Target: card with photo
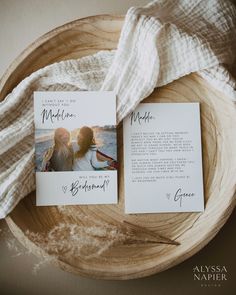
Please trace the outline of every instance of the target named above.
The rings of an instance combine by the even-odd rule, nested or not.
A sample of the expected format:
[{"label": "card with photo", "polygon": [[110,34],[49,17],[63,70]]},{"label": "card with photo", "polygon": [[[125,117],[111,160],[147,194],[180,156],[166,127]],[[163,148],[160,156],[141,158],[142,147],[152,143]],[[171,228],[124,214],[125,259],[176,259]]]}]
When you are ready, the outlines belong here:
[{"label": "card with photo", "polygon": [[117,163],[116,108],[116,97],[114,92],[110,91],[92,92],[94,91],[60,92],[39,92],[34,92],[35,145],[36,183],[36,204],[40,206],[47,205],[103,204],[112,204],[117,203]]}]

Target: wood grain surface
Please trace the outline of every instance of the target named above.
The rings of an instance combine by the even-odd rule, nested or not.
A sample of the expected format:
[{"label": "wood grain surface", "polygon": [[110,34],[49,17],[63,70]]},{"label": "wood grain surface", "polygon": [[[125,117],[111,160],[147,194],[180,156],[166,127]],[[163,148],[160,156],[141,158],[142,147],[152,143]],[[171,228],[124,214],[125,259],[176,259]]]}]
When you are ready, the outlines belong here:
[{"label": "wood grain surface", "polygon": [[[5,219],[14,235],[32,252],[45,258],[46,257],[63,269],[80,275],[103,279],[127,279],[143,277],[162,271],[183,261],[194,254],[207,244],[217,233],[230,215],[235,205],[236,163],[236,108],[229,98],[212,88],[201,78],[196,74],[192,74],[156,90],[143,102],[200,102],[202,139],[205,209],[203,213],[136,214],[130,215],[124,214],[124,196],[122,122],[118,127],[118,152],[119,168],[118,172],[119,200],[118,205],[99,205],[35,207],[35,192],[21,201],[15,210]],[[104,15],[85,18],[65,25],[54,30],[43,36],[35,42],[20,55],[8,69],[0,82],[0,99],[4,98],[21,80],[34,71],[44,66],[57,61],[85,56],[103,49],[115,49],[123,22],[123,17]]]}]

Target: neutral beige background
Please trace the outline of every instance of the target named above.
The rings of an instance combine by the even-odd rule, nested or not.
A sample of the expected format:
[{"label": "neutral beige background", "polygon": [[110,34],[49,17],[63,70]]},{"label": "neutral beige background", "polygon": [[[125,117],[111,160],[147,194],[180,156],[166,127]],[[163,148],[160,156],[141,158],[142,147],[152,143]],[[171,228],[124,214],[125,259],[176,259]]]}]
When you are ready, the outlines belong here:
[{"label": "neutral beige background", "polygon": [[[162,295],[179,294],[219,294],[230,295],[236,293],[235,275],[236,271],[236,237],[235,233],[236,223],[236,212],[234,212],[229,221],[210,244],[192,258],[169,270],[151,277],[132,281],[101,281],[82,278],[66,272],[49,265],[42,265],[36,274],[32,273],[34,268],[40,260],[26,251],[13,237],[7,228],[4,220],[0,221],[0,295],[11,294],[58,294],[81,294],[86,295],[112,294],[116,295],[123,294],[141,294],[150,295],[158,294]],[[48,31],[67,22],[90,15],[99,14],[125,14],[129,6],[142,5],[149,2],[141,0],[37,0],[0,0],[0,77],[7,67],[22,50],[37,38]],[[192,268],[196,265],[225,265],[228,271],[228,280],[219,287],[201,287],[200,283],[193,280]]]}]

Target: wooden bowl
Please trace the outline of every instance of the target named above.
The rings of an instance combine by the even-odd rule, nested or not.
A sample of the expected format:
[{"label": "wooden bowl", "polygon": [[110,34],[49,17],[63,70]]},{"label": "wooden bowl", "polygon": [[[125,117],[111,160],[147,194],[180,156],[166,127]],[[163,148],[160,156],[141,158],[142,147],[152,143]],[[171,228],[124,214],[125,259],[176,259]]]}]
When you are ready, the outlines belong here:
[{"label": "wooden bowl", "polygon": [[[86,276],[103,279],[127,279],[143,277],[159,272],[178,264],[194,254],[206,245],[216,234],[226,221],[235,206],[236,162],[236,112],[234,104],[227,97],[213,89],[202,79],[196,74],[191,74],[168,85],[155,90],[151,96],[147,98],[144,102],[183,102],[200,101],[201,118],[203,161],[205,201],[205,211],[201,213],[143,214],[128,215],[124,214],[122,130],[122,123],[118,127],[119,179],[119,205],[103,205],[52,207],[35,207],[35,192],[23,199],[6,220],[12,232],[25,246],[39,256],[54,250],[48,246],[49,240],[45,239],[43,243],[36,239],[37,235],[46,235],[59,225],[62,227],[57,236],[59,243],[62,236],[72,241],[71,228],[75,225],[84,226],[95,223],[104,223],[119,227],[124,220],[148,230],[179,242],[179,246],[157,243],[148,243],[114,244],[98,255],[86,256],[88,249],[79,253],[58,250],[58,255],[52,261],[67,271]],[[123,17],[103,15],[81,19],[62,26],[41,37],[24,51],[13,63],[6,72],[0,83],[0,98],[3,99],[21,80],[34,71],[54,62],[72,58],[77,58],[94,53],[103,49],[115,49],[123,22]]]}]

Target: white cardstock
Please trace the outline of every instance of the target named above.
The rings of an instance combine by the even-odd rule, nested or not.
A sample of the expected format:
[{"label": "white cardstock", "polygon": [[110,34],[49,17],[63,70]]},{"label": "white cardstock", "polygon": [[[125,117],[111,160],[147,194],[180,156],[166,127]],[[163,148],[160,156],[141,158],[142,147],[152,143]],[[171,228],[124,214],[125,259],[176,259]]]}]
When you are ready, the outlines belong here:
[{"label": "white cardstock", "polygon": [[[116,97],[114,92],[110,91],[104,91],[96,92],[90,91],[52,92],[48,91],[46,92],[34,92],[35,148],[36,178],[36,202],[37,206],[52,205],[99,204],[113,204],[117,203],[117,154],[116,131]],[[78,157],[78,151],[82,152]],[[82,154],[83,147],[85,152]]]},{"label": "white cardstock", "polygon": [[124,120],[123,127],[124,153],[124,172],[125,194],[125,213],[147,213],[170,212],[199,212],[204,210],[204,199],[202,165],[201,135],[200,118],[200,108],[199,103],[140,103],[136,109]]}]

